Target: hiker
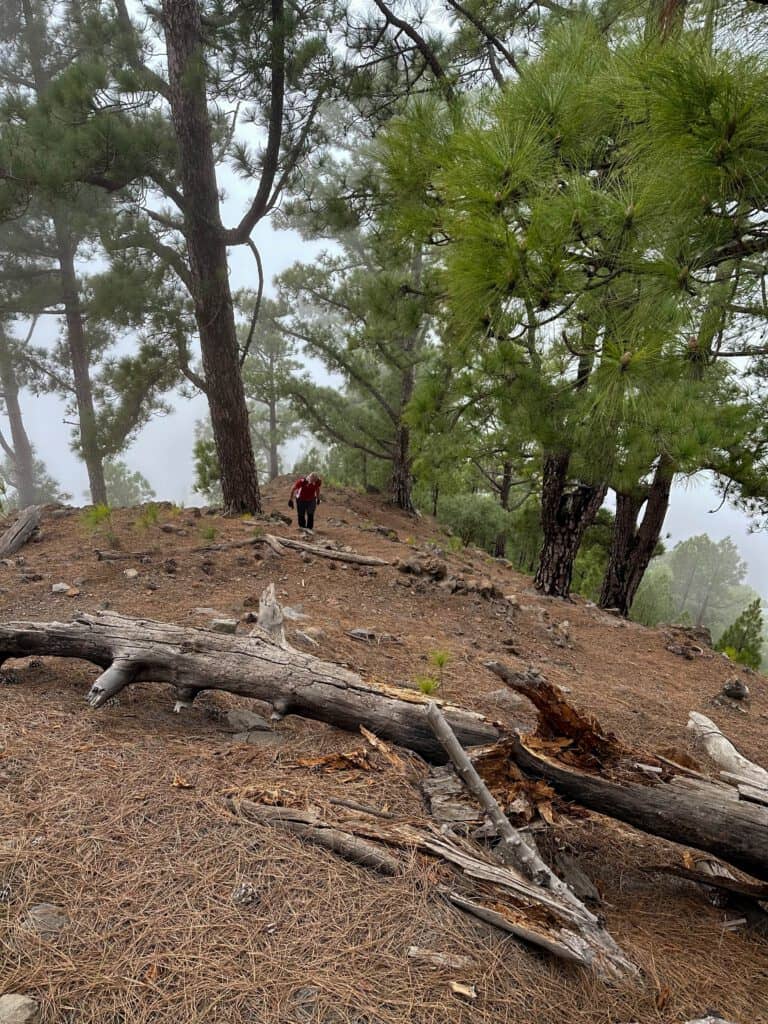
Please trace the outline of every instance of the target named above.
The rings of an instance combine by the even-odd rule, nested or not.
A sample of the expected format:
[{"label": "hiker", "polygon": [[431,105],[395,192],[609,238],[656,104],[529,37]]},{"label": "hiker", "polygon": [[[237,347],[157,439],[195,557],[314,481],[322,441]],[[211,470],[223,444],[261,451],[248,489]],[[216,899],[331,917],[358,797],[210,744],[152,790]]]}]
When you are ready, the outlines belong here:
[{"label": "hiker", "polygon": [[320,502],[320,490],[322,482],[317,473],[312,472],[306,477],[300,477],[294,484],[291,490],[288,504],[290,508],[294,509],[294,497],[295,495],[299,528],[312,531],[314,526],[314,516],[316,507]]}]

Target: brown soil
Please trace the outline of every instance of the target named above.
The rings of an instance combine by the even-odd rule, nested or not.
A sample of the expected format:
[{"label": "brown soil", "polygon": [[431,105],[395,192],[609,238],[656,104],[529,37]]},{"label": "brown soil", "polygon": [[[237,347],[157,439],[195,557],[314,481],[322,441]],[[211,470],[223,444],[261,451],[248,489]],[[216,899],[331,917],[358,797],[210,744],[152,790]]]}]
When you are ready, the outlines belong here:
[{"label": "brown soil", "polygon": [[[448,910],[434,891],[429,866],[414,856],[412,871],[400,879],[383,879],[296,840],[231,817],[221,803],[225,791],[272,790],[321,807],[340,796],[406,814],[423,813],[416,790],[390,767],[322,773],[290,766],[300,756],[361,747],[360,737],[290,716],[278,725],[276,743],[241,745],[221,729],[220,714],[232,706],[261,708],[227,695],[204,693],[189,710],[173,715],[170,689],[138,684],[100,712],[87,711],[82,699],[97,671],[90,665],[48,659],[9,664],[0,678],[0,992],[31,993],[42,1001],[44,1024],[185,1024],[199,1022],[414,1024],[509,1022],[551,1024],[678,1022],[713,1009],[739,1024],[768,1023],[768,941],[746,930],[725,929],[734,912],[713,907],[693,883],[640,870],[644,864],[679,861],[681,850],[599,816],[559,817],[553,829],[602,891],[608,927],[645,971],[644,984],[613,989]],[[647,748],[688,750],[685,724],[691,708],[711,716],[748,756],[763,761],[768,731],[768,680],[746,675],[752,696],[744,711],[712,702],[735,668],[708,648],[688,659],[667,651],[670,635],[622,621],[579,600],[567,603],[536,596],[529,579],[475,550],[445,554],[453,572],[490,578],[521,607],[472,595],[453,595],[388,567],[362,570],[290,552],[283,560],[257,557],[251,547],[206,553],[194,549],[251,536],[253,523],[161,506],[158,522],[142,524],[142,510],[116,511],[111,527],[88,528],[80,510],[45,514],[42,537],[0,568],[0,612],[5,619],[59,620],[107,606],[119,612],[196,625],[244,614],[268,582],[275,581],[280,601],[308,615],[288,628],[320,627],[325,635],[316,654],[357,667],[368,679],[404,684],[431,672],[429,652],[449,652],[440,695],[508,724],[532,725],[534,715],[497,696],[502,684],[482,666],[488,658],[536,667],[624,739]],[[317,532],[361,552],[392,559],[449,543],[433,521],[399,514],[372,496],[332,490],[319,510]],[[46,902],[63,906],[71,923],[56,937],[42,938],[25,923],[29,906]],[[465,955],[473,967],[459,972],[425,967],[405,957],[410,944]],[[147,561],[96,561],[95,549],[109,550],[113,542],[121,552],[148,552]],[[397,640],[363,645],[345,634],[352,627],[370,627]],[[266,508],[286,512],[287,480],[267,487]],[[450,979],[475,983],[479,997],[471,1005],[448,989]],[[250,882],[257,896],[247,907],[232,901],[233,889]],[[53,595],[52,584],[72,584],[76,595]],[[371,530],[377,524],[397,531],[397,542]],[[296,527],[274,526],[271,533],[297,536]]]}]

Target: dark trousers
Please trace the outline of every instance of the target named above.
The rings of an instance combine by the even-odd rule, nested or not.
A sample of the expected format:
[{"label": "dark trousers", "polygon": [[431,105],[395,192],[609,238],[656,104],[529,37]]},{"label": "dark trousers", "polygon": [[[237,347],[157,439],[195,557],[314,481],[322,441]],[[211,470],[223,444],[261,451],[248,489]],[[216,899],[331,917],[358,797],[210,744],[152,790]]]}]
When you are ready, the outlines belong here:
[{"label": "dark trousers", "polygon": [[298,524],[300,528],[305,528],[311,530],[314,528],[314,515],[317,503],[315,499],[308,501],[304,501],[297,499]]}]

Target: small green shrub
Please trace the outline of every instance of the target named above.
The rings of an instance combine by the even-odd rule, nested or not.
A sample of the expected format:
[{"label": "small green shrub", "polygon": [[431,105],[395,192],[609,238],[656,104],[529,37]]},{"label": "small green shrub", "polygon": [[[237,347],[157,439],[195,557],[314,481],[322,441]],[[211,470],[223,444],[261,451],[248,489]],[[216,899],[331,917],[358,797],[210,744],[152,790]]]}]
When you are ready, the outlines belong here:
[{"label": "small green shrub", "polygon": [[88,531],[94,534],[103,536],[111,547],[115,548],[119,547],[119,540],[115,531],[111,506],[100,504],[85,510],[82,515],[82,521]]},{"label": "small green shrub", "polygon": [[205,526],[200,529],[200,534],[201,538],[205,540],[210,541],[214,540],[217,534],[216,530],[213,526]]},{"label": "small green shrub", "polygon": [[440,681],[432,676],[424,675],[415,677],[415,681],[422,694],[431,695],[437,692],[440,687]]},{"label": "small green shrub", "polygon": [[152,503],[146,506],[138,518],[136,524],[139,529],[147,529],[158,524],[159,518],[160,510],[158,505]]}]

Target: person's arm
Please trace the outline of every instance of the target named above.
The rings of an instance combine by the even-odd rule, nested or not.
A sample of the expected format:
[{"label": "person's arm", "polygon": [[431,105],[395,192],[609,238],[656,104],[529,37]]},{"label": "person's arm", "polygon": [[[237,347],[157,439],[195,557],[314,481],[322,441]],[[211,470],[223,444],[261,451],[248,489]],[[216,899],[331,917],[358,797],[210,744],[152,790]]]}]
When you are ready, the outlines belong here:
[{"label": "person's arm", "polygon": [[318,480],[317,484],[316,495],[316,503],[319,505],[321,501],[321,497],[320,492],[322,484],[322,480]]},{"label": "person's arm", "polygon": [[289,508],[294,508],[294,496],[297,489],[297,482],[292,487],[290,492],[288,504]]}]

